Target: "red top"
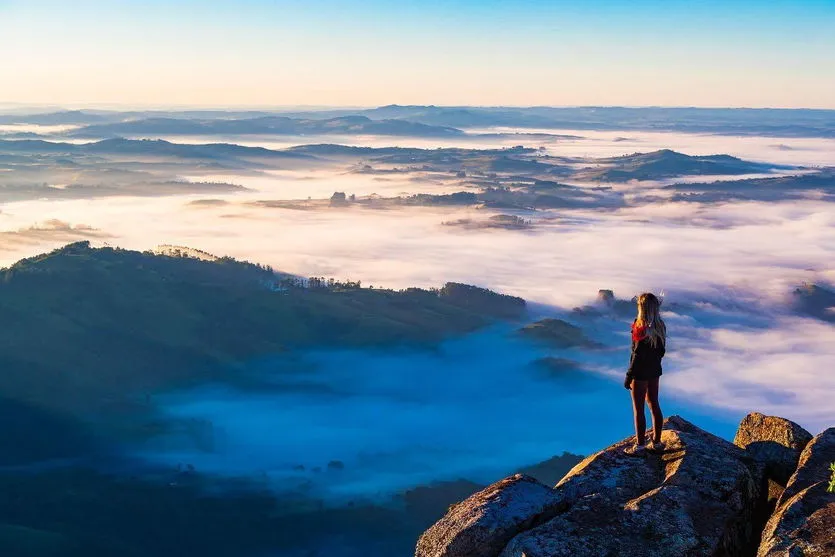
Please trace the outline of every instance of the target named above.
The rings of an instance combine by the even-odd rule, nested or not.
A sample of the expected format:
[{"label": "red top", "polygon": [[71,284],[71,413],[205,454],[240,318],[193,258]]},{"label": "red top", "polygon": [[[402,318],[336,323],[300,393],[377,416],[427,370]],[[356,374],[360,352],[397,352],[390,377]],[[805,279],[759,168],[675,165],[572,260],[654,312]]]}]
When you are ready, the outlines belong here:
[{"label": "red top", "polygon": [[632,340],[635,342],[639,342],[647,336],[647,328],[645,325],[637,326],[637,322],[633,322],[632,329]]}]

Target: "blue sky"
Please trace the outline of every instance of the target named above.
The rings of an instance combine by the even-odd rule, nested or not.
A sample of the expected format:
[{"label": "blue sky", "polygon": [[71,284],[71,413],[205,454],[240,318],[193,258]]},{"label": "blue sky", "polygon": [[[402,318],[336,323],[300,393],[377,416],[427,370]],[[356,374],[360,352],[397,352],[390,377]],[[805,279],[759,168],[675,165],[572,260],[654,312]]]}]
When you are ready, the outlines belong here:
[{"label": "blue sky", "polygon": [[404,2],[317,0],[304,1],[84,0],[72,1],[0,0],[0,83],[0,102],[93,104],[239,106],[425,104],[774,106],[835,108],[835,0],[703,2],[657,1],[614,2],[429,0]]}]

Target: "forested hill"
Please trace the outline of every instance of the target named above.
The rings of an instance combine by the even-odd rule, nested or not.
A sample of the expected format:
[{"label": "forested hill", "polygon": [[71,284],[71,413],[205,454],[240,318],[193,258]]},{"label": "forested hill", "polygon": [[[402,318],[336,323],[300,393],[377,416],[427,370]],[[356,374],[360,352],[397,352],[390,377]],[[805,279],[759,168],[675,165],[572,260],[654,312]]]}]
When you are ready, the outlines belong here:
[{"label": "forested hill", "polygon": [[0,313],[6,326],[0,338],[0,396],[33,402],[45,408],[71,411],[101,409],[103,405],[122,403],[126,397],[231,373],[237,364],[253,358],[300,348],[319,347],[373,346],[434,342],[450,335],[471,331],[502,318],[517,318],[524,312],[525,301],[478,288],[452,283],[436,290],[410,289],[403,291],[363,288],[357,283],[341,283],[323,279],[295,280],[264,267],[227,258],[205,260],[107,248],[95,249],[84,241],[20,262],[0,272]]},{"label": "forested hill", "polygon": [[[112,476],[90,470],[114,459],[126,459],[130,448],[175,426],[160,413],[157,392],[222,380],[241,388],[277,388],[271,383],[260,384],[246,364],[260,357],[306,348],[374,347],[430,343],[504,319],[520,318],[526,309],[524,300],[452,282],[441,289],[393,291],[318,278],[299,280],[266,267],[196,252],[165,248],[166,255],[107,248],[95,249],[83,241],[0,269],[0,313],[4,326],[0,341],[0,488],[0,554],[49,556],[92,555],[246,555],[289,544],[289,532],[321,530],[323,519],[302,509],[287,527],[289,507],[269,493],[238,481],[230,495],[207,497],[202,485],[225,486],[222,480],[194,474],[172,478],[162,471],[163,479]],[[133,471],[141,463],[128,459]]]}]

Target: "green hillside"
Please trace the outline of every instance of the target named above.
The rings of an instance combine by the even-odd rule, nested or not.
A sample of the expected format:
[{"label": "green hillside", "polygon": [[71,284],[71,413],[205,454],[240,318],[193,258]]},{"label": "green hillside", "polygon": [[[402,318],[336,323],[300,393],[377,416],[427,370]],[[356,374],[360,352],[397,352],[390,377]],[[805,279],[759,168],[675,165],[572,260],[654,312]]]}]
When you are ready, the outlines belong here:
[{"label": "green hillside", "polygon": [[[225,258],[210,261],[107,248],[95,249],[83,241],[18,263],[0,272],[0,315],[6,325],[0,339],[0,416],[21,426],[0,433],[0,442],[15,449],[0,460],[15,461],[14,453],[30,457],[62,456],[83,445],[81,430],[71,429],[67,417],[100,419],[102,413],[116,417],[142,411],[147,397],[159,391],[211,380],[235,381],[242,365],[257,358],[303,348],[322,347],[367,347],[436,342],[450,335],[476,330],[498,318],[518,318],[524,310],[524,301],[473,287],[451,283],[438,290],[409,289],[404,291],[362,288],[356,283],[338,283],[320,278],[307,281],[288,280],[265,267]],[[18,439],[20,431],[27,431],[25,439]]]}]

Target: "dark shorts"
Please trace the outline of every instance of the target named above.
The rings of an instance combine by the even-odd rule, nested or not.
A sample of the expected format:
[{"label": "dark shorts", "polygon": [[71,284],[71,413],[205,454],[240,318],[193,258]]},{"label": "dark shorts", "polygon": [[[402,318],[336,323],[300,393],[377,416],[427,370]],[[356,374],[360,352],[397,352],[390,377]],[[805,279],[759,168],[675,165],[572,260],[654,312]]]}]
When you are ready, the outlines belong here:
[{"label": "dark shorts", "polygon": [[662,375],[662,371],[655,372],[651,372],[635,373],[633,372],[632,376],[634,380],[641,381],[648,381],[653,380],[658,378]]}]

